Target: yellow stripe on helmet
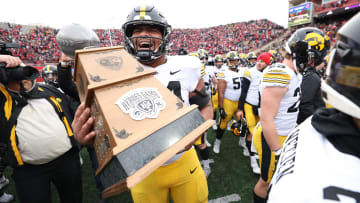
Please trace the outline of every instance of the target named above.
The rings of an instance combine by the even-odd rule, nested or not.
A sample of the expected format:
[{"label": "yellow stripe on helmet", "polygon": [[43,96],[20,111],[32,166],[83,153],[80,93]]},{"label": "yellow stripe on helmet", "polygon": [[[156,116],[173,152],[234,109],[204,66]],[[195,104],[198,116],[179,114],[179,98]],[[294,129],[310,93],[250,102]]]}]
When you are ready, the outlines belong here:
[{"label": "yellow stripe on helmet", "polygon": [[140,19],[145,19],[146,11],[146,5],[142,5],[144,6],[141,6],[140,11]]}]

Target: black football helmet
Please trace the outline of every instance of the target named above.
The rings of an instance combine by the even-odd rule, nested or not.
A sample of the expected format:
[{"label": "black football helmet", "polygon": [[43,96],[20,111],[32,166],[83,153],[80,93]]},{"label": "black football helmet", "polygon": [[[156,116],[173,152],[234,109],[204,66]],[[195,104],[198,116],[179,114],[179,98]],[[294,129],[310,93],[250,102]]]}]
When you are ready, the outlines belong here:
[{"label": "black football helmet", "polygon": [[326,103],[330,104],[333,107],[355,118],[360,119],[360,40],[359,36],[360,30],[360,13],[358,13],[345,24],[337,33],[336,47],[332,50],[327,69],[327,79],[322,83],[323,97]]},{"label": "black football helmet", "polygon": [[[238,65],[239,65],[239,61],[240,59],[237,52],[235,51],[231,51],[226,54],[226,59],[228,67],[233,69],[237,69]],[[233,62],[233,63],[231,62],[232,60]]]},{"label": "black football helmet", "polygon": [[323,59],[326,55],[328,51],[328,45],[325,39],[325,35],[322,31],[317,28],[313,27],[306,27],[297,30],[289,39],[285,44],[285,50],[292,56],[294,63],[295,68],[296,67],[297,71],[301,72],[305,71],[308,65],[309,60],[313,58],[315,59],[315,66],[321,64]]},{"label": "black football helmet", "polygon": [[[122,31],[124,35],[125,43],[125,47],[129,53],[136,57],[140,62],[147,63],[151,62],[163,55],[165,55],[168,49],[168,44],[172,30],[165,17],[152,5],[136,6],[127,17],[126,21],[122,27]],[[151,44],[156,38],[147,36],[139,37],[132,37],[133,32],[136,27],[142,25],[149,25],[154,27],[158,29],[162,34],[162,39],[157,39],[162,41],[159,47],[152,49],[144,50],[138,51],[134,45],[133,40],[140,39],[149,39]]]},{"label": "black football helmet", "polygon": [[237,121],[235,121],[233,120],[230,126],[231,132],[236,136],[244,137],[245,136],[248,134],[248,126],[245,118],[243,118]]},{"label": "black football helmet", "polygon": [[42,69],[42,73],[41,75],[45,83],[48,84],[52,85],[56,87],[58,87],[57,78],[57,66],[53,65],[47,65]]},{"label": "black football helmet", "polygon": [[[250,67],[254,67],[256,64],[257,56],[254,52],[250,52],[249,54],[248,52],[247,58],[247,62],[249,66]],[[253,59],[256,61],[254,62],[250,61]]]},{"label": "black football helmet", "polygon": [[199,49],[198,51],[199,55],[199,59],[203,61],[204,59],[208,59],[208,52],[204,49]]}]

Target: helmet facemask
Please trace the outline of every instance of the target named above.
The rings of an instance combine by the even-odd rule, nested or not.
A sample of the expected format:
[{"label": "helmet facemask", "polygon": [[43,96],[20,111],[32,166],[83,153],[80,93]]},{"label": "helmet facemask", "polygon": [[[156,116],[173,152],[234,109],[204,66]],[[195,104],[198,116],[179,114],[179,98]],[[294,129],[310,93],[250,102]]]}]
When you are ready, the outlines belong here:
[{"label": "helmet facemask", "polygon": [[[136,57],[139,62],[146,64],[151,64],[152,62],[160,57],[165,55],[168,49],[168,44],[172,30],[170,25],[167,22],[164,16],[153,6],[145,5],[147,6],[139,6],[135,8],[128,16],[126,22],[122,27],[122,29],[125,41],[125,47],[130,54]],[[159,30],[161,34],[161,38],[151,36],[147,35],[143,36],[133,36],[134,30],[140,26],[147,26]],[[146,41],[148,45],[144,47],[139,46],[138,42],[144,43],[142,42]],[[152,46],[158,40],[161,41],[158,47]]]},{"label": "helmet facemask", "polygon": [[[336,50],[333,50],[330,57],[327,69],[327,73],[328,77],[326,81],[322,85],[324,100],[335,108],[356,118],[360,119],[360,84],[359,80],[360,76],[360,45],[355,43],[351,43],[351,39],[347,39],[348,43],[345,43],[339,39],[336,45]],[[358,47],[352,47],[348,45],[351,44]]]},{"label": "helmet facemask", "polygon": [[[157,26],[161,32],[161,33],[163,37],[161,38],[149,36],[140,36],[132,37],[132,35],[133,31],[135,27],[133,24],[133,27],[130,33],[129,32],[129,36],[125,36],[125,40],[126,46],[128,52],[133,55],[141,62],[147,64],[145,63],[150,63],[152,62],[161,56],[166,54],[166,53],[168,49],[167,45],[170,37],[170,33],[168,31],[166,35],[166,32],[164,27],[161,31],[161,26]],[[160,43],[156,48],[156,41],[160,41]],[[135,26],[138,26],[143,25],[139,24]],[[126,26],[130,28],[130,25]],[[124,32],[128,34],[128,31]],[[142,24],[144,25],[148,25],[149,24]]]}]

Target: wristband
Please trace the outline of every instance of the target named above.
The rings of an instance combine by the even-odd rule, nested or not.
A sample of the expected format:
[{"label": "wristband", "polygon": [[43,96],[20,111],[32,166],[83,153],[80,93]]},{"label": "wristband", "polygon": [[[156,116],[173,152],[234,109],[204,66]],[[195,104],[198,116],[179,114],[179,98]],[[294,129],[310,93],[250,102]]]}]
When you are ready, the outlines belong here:
[{"label": "wristband", "polygon": [[60,66],[63,68],[67,68],[69,66],[69,62],[60,62]]},{"label": "wristband", "polygon": [[272,152],[275,154],[275,156],[279,156],[281,153],[281,148],[278,149]]}]

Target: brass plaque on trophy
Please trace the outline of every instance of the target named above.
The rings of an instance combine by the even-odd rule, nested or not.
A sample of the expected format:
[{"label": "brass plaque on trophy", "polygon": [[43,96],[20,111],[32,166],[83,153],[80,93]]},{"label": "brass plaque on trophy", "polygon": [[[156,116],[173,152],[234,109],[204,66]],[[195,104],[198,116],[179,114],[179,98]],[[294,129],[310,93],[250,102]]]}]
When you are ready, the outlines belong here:
[{"label": "brass plaque on trophy", "polygon": [[195,105],[188,107],[159,81],[153,75],[154,71],[145,69],[136,59],[126,52],[124,47],[114,47],[89,49],[76,51],[75,76],[80,98],[87,106],[91,107],[91,115],[95,120],[94,129],[96,133],[94,146],[99,164],[96,174],[100,179],[105,188],[103,198],[109,197],[130,189],[176,154],[201,136],[214,123],[213,119],[206,122]]}]

